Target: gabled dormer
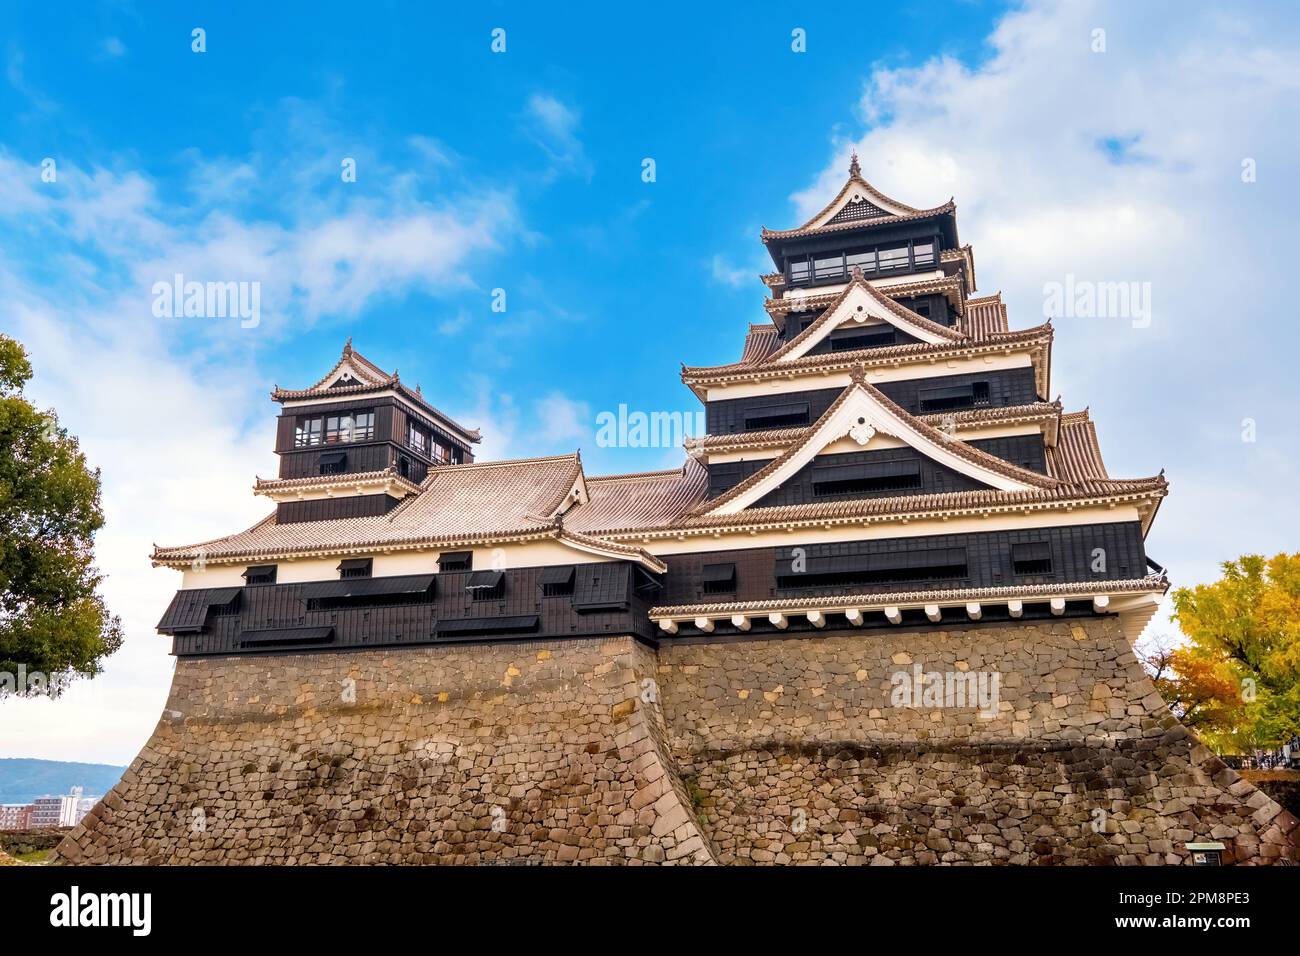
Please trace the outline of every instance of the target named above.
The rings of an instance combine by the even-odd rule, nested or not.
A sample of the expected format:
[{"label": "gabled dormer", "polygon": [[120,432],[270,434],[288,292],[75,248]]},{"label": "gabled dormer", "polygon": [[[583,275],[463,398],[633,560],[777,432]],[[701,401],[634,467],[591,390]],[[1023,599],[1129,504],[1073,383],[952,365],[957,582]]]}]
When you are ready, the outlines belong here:
[{"label": "gabled dormer", "polygon": [[277,501],[279,522],[376,515],[387,512],[425,480],[430,469],[473,462],[472,445],[481,439],[478,431],[465,428],[426,401],[419,386],[407,389],[396,371],[390,374],[352,349],[350,338],[335,366],[315,384],[303,390],[274,389],[271,396],[284,408],[278,420],[276,447],[281,462],[277,479],[258,480],[255,490]]},{"label": "gabled dormer", "polygon": [[1056,487],[1056,478],[1012,463],[988,453],[906,411],[883,392],[867,383],[859,368],[850,383],[808,429],[804,431],[776,457],[739,460],[740,470],[710,464],[710,476],[725,471],[740,479],[722,491],[711,479],[711,497],[699,506],[700,515],[736,514],[746,509],[851,499],[984,490],[1019,492]]},{"label": "gabled dormer", "polygon": [[[779,272],[764,279],[776,294],[847,283],[856,268],[873,281],[903,283],[924,279],[940,280],[952,274],[962,258],[952,200],[936,207],[922,209],[898,201],[880,192],[863,178],[855,152],[851,160],[848,180],[833,200],[803,225],[789,230],[763,230],[762,238]],[[963,258],[969,263],[969,249]],[[974,286],[968,280],[966,291]]]}]

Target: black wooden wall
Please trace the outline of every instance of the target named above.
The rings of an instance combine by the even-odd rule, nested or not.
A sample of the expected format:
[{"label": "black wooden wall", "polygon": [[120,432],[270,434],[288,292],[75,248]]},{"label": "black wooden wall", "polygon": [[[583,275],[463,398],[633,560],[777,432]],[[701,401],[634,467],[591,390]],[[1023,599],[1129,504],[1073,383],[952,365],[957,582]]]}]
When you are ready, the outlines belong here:
[{"label": "black wooden wall", "polygon": [[[861,498],[885,497],[895,494],[927,494],[976,489],[986,487],[908,448],[818,456],[777,490],[764,497],[756,506],[799,504],[815,501]],[[917,461],[921,475],[921,485],[914,489],[845,494],[828,496],[813,494],[813,473],[822,466],[860,463],[871,464],[886,461]],[[970,445],[1011,463],[1046,474],[1045,452],[1041,435],[1022,435],[972,441]],[[754,459],[742,461],[712,463],[707,466],[709,482],[709,498],[717,497],[768,465],[774,459]]]},{"label": "black wooden wall", "polygon": [[[1145,553],[1138,521],[1065,527],[929,536],[842,543],[793,544],[782,548],[757,548],[720,553],[664,555],[668,567],[661,603],[667,605],[751,601],[800,596],[868,593],[1129,579],[1146,574]],[[869,586],[794,588],[778,587],[778,575],[792,578],[791,564],[796,546],[802,548],[804,560],[846,558],[862,555],[899,555],[943,549],[964,549],[967,573],[960,578],[946,577],[935,581],[911,580]],[[1053,557],[1051,574],[1015,575],[1012,564],[1012,545],[1046,541],[1050,545]],[[703,566],[734,562],[736,570],[734,592],[705,592]],[[1104,570],[1094,570],[1096,548],[1103,550]]]},{"label": "black wooden wall", "polygon": [[385,514],[399,503],[400,499],[382,493],[278,503],[276,520],[279,524],[346,518],[367,517]]},{"label": "black wooden wall", "polygon": [[[1032,403],[1042,399],[1037,395],[1032,367],[1025,367],[922,379],[888,382],[876,385],[884,394],[912,414],[921,414],[919,392],[929,389],[967,385],[977,382],[987,382],[989,387],[988,407],[1006,407]],[[815,422],[830,406],[841,393],[843,388],[821,389],[706,402],[706,425],[710,435],[737,434],[745,431],[745,419],[763,408],[804,402],[808,403],[808,424]]]},{"label": "black wooden wall", "polygon": [[[510,621],[517,637],[569,637],[625,633],[648,638],[654,631],[646,613],[658,600],[657,588],[638,587],[653,579],[626,562],[607,562],[596,565],[576,565],[577,572],[598,568],[598,574],[575,574],[575,594],[544,597],[539,580],[543,567],[509,569],[503,572],[504,591],[499,599],[476,602],[466,587],[473,572],[447,572],[434,575],[432,594],[411,596],[409,602],[313,611],[306,600],[311,584],[280,584],[243,587],[228,613],[208,614],[208,626],[202,633],[180,633],[173,636],[173,653],[181,656],[276,651],[272,643],[253,648],[240,646],[251,632],[264,641],[266,632],[283,631],[286,651],[305,629],[333,630],[327,641],[317,643],[326,650],[474,640],[468,635],[445,637],[440,630],[451,622],[478,621],[486,625],[479,638],[493,634],[491,621]],[[518,621],[533,618],[534,622],[519,628]]]}]

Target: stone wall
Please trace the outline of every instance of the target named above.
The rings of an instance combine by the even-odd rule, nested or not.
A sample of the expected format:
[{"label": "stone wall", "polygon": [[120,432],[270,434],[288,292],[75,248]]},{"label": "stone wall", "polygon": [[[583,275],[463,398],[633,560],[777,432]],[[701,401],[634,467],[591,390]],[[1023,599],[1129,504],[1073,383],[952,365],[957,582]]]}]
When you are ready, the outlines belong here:
[{"label": "stone wall", "polygon": [[0,851],[12,855],[24,855],[46,850],[53,850],[61,842],[71,829],[69,826],[58,828],[36,828],[20,830],[0,830]]},{"label": "stone wall", "polygon": [[[1232,862],[1266,862],[1297,857],[1295,819],[1217,760],[1175,721],[1142,671],[1114,619],[1095,620],[921,631],[868,630],[811,637],[663,646],[657,654],[626,638],[274,656],[179,660],[168,708],[149,742],[119,783],[59,848],[62,860],[90,862],[375,863],[1186,863],[1185,842],[1212,839],[1228,843]],[[936,673],[953,689],[950,699],[899,700],[895,675],[910,689]]]},{"label": "stone wall", "polygon": [[667,753],[652,694],[642,693],[642,674],[653,673],[653,655],[627,638],[179,661],[166,711],[149,742],[113,789],[59,848],[69,862],[118,863],[645,863],[712,862],[712,852],[689,809],[688,797]]},{"label": "stone wall", "polygon": [[[831,633],[822,638],[666,646],[660,650],[658,675],[672,748],[722,863],[1183,863],[1187,841],[1222,840],[1236,862],[1296,859],[1296,820],[1211,754],[1173,718],[1138,663],[1114,618],[944,630]],[[980,708],[977,694],[937,701],[916,694],[910,702],[895,695],[899,684],[915,691],[919,672],[939,675],[947,686],[968,688],[998,678],[997,705]]]},{"label": "stone wall", "polygon": [[1241,777],[1247,780],[1294,815],[1300,816],[1300,770],[1278,770],[1246,770],[1240,771]]}]

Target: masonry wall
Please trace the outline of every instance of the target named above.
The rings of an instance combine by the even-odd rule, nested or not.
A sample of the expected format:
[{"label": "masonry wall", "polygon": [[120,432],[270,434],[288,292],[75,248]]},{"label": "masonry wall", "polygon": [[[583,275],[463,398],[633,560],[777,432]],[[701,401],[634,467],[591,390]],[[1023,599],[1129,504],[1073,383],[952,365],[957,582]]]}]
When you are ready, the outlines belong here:
[{"label": "masonry wall", "polygon": [[[875,630],[712,644],[666,644],[656,653],[626,638],[179,660],[171,698],[155,733],[118,785],[59,848],[65,861],[109,863],[846,863],[1185,863],[1188,841],[1217,840],[1229,845],[1230,862],[1267,863],[1297,858],[1295,819],[1214,757],[1173,719],[1143,673],[1113,617],[941,630]],[[895,696],[895,673],[915,684],[914,666],[942,676],[998,674],[998,704],[982,717],[978,699],[900,702]]]},{"label": "masonry wall", "polygon": [[[1188,862],[1186,842],[1216,840],[1229,845],[1228,862],[1265,863],[1297,858],[1296,819],[1218,760],[1174,719],[1137,662],[1115,618],[926,631],[881,631],[829,634],[823,638],[664,647],[660,652],[658,676],[673,750],[721,863],[1001,863],[1176,864]],[[931,706],[924,697],[900,707],[895,685],[915,687],[918,664],[923,675],[999,675],[998,704],[983,717],[979,706]]]},{"label": "masonry wall", "polygon": [[167,708],[152,737],[117,785],[60,847],[65,861],[100,863],[649,863],[712,862],[712,853],[688,809],[687,797],[666,749],[651,694],[642,694],[642,674],[654,674],[651,653],[625,638],[333,653],[179,660]]}]

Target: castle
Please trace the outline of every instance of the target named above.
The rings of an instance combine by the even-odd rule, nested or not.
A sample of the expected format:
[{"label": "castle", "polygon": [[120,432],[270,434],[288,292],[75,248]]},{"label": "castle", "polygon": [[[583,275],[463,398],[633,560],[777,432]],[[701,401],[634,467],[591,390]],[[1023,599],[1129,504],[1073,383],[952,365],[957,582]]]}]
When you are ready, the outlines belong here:
[{"label": "castle", "polygon": [[1189,863],[1196,844],[1222,843],[1224,862],[1265,863],[1297,859],[1296,820],[1213,756],[1167,710],[1130,648],[1169,585],[1143,544],[1167,488],[1165,477],[1111,478],[1090,416],[1051,399],[1051,323],[1012,331],[1000,295],[976,295],[974,250],[958,240],[955,203],[918,209],[884,195],[864,180],[855,155],[844,188],[805,225],[761,235],[773,261],[764,322],[751,326],[737,362],[681,370],[705,410],[708,435],[687,439],[684,467],[652,473],[589,477],[579,455],[476,462],[478,435],[348,345],[330,372],[305,390],[276,389],[278,476],[255,484],[275,509],[254,527],[207,543],[155,549],[154,563],[182,571],[182,586],[159,624],[178,660],[170,699],[154,734],[116,787],[59,848],[65,861],[185,863]]}]

